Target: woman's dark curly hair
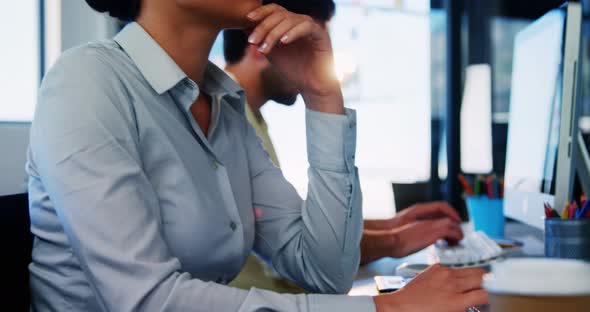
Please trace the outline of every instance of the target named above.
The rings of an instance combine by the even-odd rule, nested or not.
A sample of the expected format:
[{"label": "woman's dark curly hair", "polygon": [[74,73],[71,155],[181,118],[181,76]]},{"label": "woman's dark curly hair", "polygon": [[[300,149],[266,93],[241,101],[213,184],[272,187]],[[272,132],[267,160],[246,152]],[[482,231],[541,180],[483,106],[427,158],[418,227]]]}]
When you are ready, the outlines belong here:
[{"label": "woman's dark curly hair", "polygon": [[126,21],[130,21],[134,20],[138,17],[140,9],[140,4],[141,0],[86,0],[87,4],[91,7],[96,11],[102,13],[107,12],[110,16]]}]

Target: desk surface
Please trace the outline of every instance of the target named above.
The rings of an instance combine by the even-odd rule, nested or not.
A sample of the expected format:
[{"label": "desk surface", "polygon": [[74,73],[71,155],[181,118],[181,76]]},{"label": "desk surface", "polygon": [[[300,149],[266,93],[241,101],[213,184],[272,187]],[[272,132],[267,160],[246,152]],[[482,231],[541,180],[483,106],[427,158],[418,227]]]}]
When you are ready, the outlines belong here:
[{"label": "desk surface", "polygon": [[[365,265],[360,268],[356,279],[352,289],[348,294],[352,296],[374,296],[379,294],[375,286],[374,277],[378,275],[395,275],[395,271],[396,267],[404,263],[428,263],[427,258],[427,249],[411,256],[401,259],[385,258]],[[539,230],[520,223],[512,222],[508,222],[506,228],[506,238],[518,240],[525,245],[520,252],[511,255],[511,257],[544,257],[544,245],[543,232]],[[465,232],[471,231],[469,225],[465,225]]]}]

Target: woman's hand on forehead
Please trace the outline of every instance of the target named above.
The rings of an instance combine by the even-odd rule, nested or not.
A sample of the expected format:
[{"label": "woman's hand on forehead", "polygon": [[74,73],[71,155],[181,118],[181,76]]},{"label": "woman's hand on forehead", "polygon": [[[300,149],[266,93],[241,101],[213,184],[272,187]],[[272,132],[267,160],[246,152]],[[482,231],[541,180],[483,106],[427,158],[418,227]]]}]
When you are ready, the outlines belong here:
[{"label": "woman's hand on forehead", "polygon": [[308,108],[319,111],[340,114],[344,113],[342,97],[340,86],[335,74],[332,47],[329,35],[325,29],[309,16],[293,13],[276,4],[269,4],[258,8],[248,14],[247,18],[255,25],[249,33],[248,43],[257,46],[259,52],[265,55],[281,75],[296,86],[300,90]]}]

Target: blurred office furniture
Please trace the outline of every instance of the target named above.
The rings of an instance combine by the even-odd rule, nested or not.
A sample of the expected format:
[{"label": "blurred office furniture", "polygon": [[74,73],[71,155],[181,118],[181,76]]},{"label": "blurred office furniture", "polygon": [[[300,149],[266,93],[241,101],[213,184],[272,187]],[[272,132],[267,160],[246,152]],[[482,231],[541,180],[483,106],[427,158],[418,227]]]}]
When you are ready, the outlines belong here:
[{"label": "blurred office furniture", "polygon": [[31,254],[33,241],[33,237],[30,231],[30,222],[28,210],[28,199],[27,194],[12,195],[0,197],[0,239],[3,251],[0,263],[2,272],[0,280],[1,289],[2,305],[6,307],[11,307],[11,311],[29,311],[29,306],[30,298],[28,265],[31,261]]},{"label": "blurred office furniture", "polygon": [[406,184],[402,183],[394,183],[392,184],[394,195],[396,211],[399,212],[412,206],[416,204],[428,202],[432,200],[432,190],[430,182],[420,182],[418,183],[410,183]]},{"label": "blurred office furniture", "polygon": [[446,0],[444,5],[447,13],[447,61],[446,65],[447,83],[447,98],[446,121],[445,125],[447,142],[447,165],[448,171],[446,189],[446,196],[447,200],[452,206],[456,207],[464,220],[468,218],[466,210],[462,204],[461,189],[458,179],[458,174],[460,173],[461,159],[460,121],[462,88],[462,55],[461,51],[462,37],[461,24],[463,16],[463,1]]},{"label": "blurred office furniture", "polygon": [[493,164],[494,170],[492,171],[501,176],[503,176],[505,171],[506,157],[507,144],[508,128],[508,123],[504,122],[493,122],[492,126],[493,148]]}]

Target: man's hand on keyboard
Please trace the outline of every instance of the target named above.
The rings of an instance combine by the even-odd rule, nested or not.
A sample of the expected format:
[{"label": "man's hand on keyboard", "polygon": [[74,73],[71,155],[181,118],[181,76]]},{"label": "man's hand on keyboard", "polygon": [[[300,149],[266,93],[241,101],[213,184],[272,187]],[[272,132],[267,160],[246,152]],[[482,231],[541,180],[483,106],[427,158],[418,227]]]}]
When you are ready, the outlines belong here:
[{"label": "man's hand on keyboard", "polygon": [[455,209],[445,202],[430,202],[432,203],[417,204],[398,213],[392,220],[392,227],[398,227],[419,221],[438,219],[449,219],[459,224],[462,222],[461,218]]},{"label": "man's hand on keyboard", "polygon": [[446,312],[460,312],[464,311],[470,307],[484,305],[488,303],[488,295],[481,287],[483,276],[487,271],[475,268],[465,269],[452,269],[439,265],[435,265],[420,274],[402,289],[389,295],[382,295],[374,298],[377,310],[377,312],[410,312],[429,311]]},{"label": "man's hand on keyboard", "polygon": [[365,228],[361,245],[361,263],[367,263],[385,257],[404,257],[421,250],[441,239],[447,240],[450,245],[455,245],[464,237],[460,226],[461,219],[457,212],[449,204],[442,202],[434,202],[425,204],[418,204],[404,210],[391,219],[378,221],[365,221]]},{"label": "man's hand on keyboard", "polygon": [[421,250],[433,244],[439,240],[444,239],[450,242],[457,242],[463,239],[463,233],[460,225],[449,219],[439,219],[435,220],[417,221],[392,230],[391,237],[390,257],[399,258],[405,257]]},{"label": "man's hand on keyboard", "polygon": [[393,218],[385,220],[368,220],[364,222],[365,229],[372,230],[389,230],[409,224],[417,221],[448,218],[457,223],[461,223],[462,221],[459,215],[454,208],[452,208],[447,202],[432,202],[426,203],[417,204],[405,209],[398,213]]}]

